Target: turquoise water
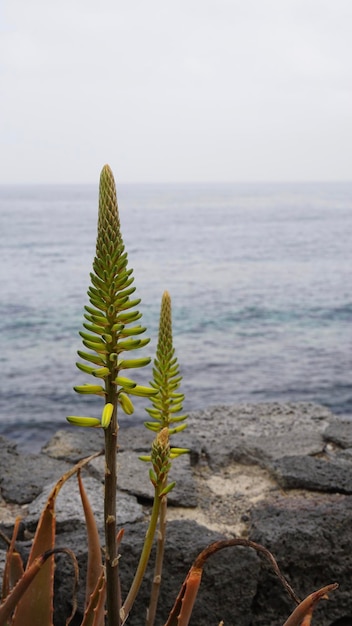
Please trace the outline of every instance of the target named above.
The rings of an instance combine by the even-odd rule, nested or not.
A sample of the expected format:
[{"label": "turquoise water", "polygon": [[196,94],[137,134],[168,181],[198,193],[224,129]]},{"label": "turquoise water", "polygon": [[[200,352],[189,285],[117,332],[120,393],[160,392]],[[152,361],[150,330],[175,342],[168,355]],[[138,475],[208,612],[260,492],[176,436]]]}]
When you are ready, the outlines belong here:
[{"label": "turquoise water", "polygon": [[[352,281],[351,276],[352,184],[260,185],[117,185],[122,231],[141,304],[139,308],[153,343],[144,352],[153,356],[162,290],[169,289],[173,302],[174,341],[184,379],[185,409],[192,410],[210,405],[272,400],[320,402],[338,414],[352,415]],[[75,368],[76,352],[81,347],[79,336],[95,245],[98,193],[96,186],[1,186],[0,190],[1,286],[0,310],[1,346],[0,432],[23,441],[38,441],[65,424],[66,414],[99,414],[100,403],[75,395],[72,386],[88,380]],[[133,420],[141,421],[146,415],[139,405]],[[146,384],[150,373],[141,370],[141,382]]]}]

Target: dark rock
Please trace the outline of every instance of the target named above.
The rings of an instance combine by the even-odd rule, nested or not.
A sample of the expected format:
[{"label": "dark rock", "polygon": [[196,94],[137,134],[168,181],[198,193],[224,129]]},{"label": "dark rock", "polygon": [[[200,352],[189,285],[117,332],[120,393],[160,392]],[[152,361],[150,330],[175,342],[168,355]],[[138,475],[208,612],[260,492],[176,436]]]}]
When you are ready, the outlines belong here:
[{"label": "dark rock", "polygon": [[[102,429],[82,428],[73,427],[69,429],[59,430],[42,449],[42,452],[53,458],[66,460],[75,463],[85,457],[95,453],[104,447],[104,437]],[[120,452],[134,450],[137,454],[146,454],[150,451],[152,442],[154,438],[153,433],[140,424],[139,427],[124,427],[119,429],[118,446]]]},{"label": "dark rock", "polygon": [[346,463],[350,465],[352,465],[352,448],[348,448],[343,450],[335,452],[335,458],[337,462],[342,463]]},{"label": "dark rock", "polygon": [[[54,626],[66,626],[66,621],[72,611],[74,590],[73,585],[73,565],[67,554],[58,554],[55,559],[54,612]],[[80,526],[79,528],[69,530],[56,536],[56,548],[73,548],[79,569],[79,583],[77,591],[77,609],[74,621],[69,624],[80,626],[84,612],[85,598],[85,586],[87,567],[87,536],[84,527]]]},{"label": "dark rock", "polygon": [[352,494],[352,465],[332,462],[318,458],[306,456],[293,456],[289,457],[284,457],[274,462],[272,466],[275,477],[280,485],[285,489],[304,489],[312,491],[322,491],[336,493]]},{"label": "dark rock", "polygon": [[[152,503],[154,495],[154,488],[149,477],[149,473],[150,464],[141,461],[138,456],[136,451],[126,451],[119,452],[117,459],[117,472],[118,488],[137,497],[140,501]],[[169,482],[176,481],[176,485],[172,491],[168,494],[168,503],[172,506],[197,507],[196,485],[191,471],[189,455],[183,455],[176,459],[171,468]],[[99,457],[90,464],[92,472],[103,482],[104,478],[105,461],[103,457]]]},{"label": "dark rock", "polygon": [[10,453],[16,451],[16,443],[7,439],[6,437],[0,436],[0,445],[1,455]]},{"label": "dark rock", "polygon": [[0,579],[2,582],[5,565],[6,555],[6,550],[0,549]]},{"label": "dark rock", "polygon": [[[83,510],[77,480],[73,477],[62,486],[55,503],[56,521],[57,532],[63,532],[77,528],[85,524],[83,514]],[[134,522],[139,521],[144,518],[143,510],[141,506],[133,496],[120,492],[118,495],[118,505],[117,516],[118,524],[121,526],[128,522]],[[89,476],[84,476],[83,481],[84,487],[93,511],[98,527],[104,528],[103,501],[103,488],[100,482]],[[30,531],[34,530],[54,484],[50,484],[45,487],[40,495],[29,505],[27,515],[25,522],[26,526]]]},{"label": "dark rock", "polygon": [[49,458],[44,461],[43,456],[39,455],[24,455],[17,452],[16,447],[10,444],[2,438],[0,442],[0,485],[1,493],[6,502],[24,504],[32,501],[41,491],[45,484],[57,479],[66,471],[71,467],[68,463]]},{"label": "dark rock", "polygon": [[102,429],[82,428],[71,427],[73,429],[59,430],[42,449],[43,453],[52,458],[66,460],[72,464],[76,463],[81,459],[87,457],[104,448],[104,437]]},{"label": "dark rock", "polygon": [[[209,559],[205,565],[201,587],[192,616],[191,625],[202,626],[217,625],[222,618],[227,624],[240,624],[244,626],[251,626],[251,607],[257,591],[256,580],[260,566],[258,557],[252,550],[245,548],[233,548],[223,550]],[[160,600],[160,609],[157,614],[156,626],[162,626],[166,620],[189,568],[197,555],[210,543],[223,537],[191,521],[179,522],[175,521],[168,525]],[[146,530],[146,523],[126,524],[121,550],[120,569],[123,597],[125,597],[134,575]],[[58,593],[56,600],[56,626],[64,626],[65,620],[71,609],[72,587],[72,567],[67,557],[60,557],[57,563],[56,574],[56,586]],[[151,563],[137,599],[131,612],[129,622],[135,626],[144,626],[153,574],[153,551]],[[59,537],[58,545],[63,547],[65,538],[68,543],[78,546],[78,560],[81,572],[81,580],[85,579],[86,563],[86,556],[81,546],[86,544],[85,538],[79,531]],[[78,615],[82,616],[84,597],[84,587],[80,586]]]},{"label": "dark rock", "polygon": [[218,406],[190,414],[189,419],[189,429],[195,433],[203,455],[213,469],[224,467],[232,460],[249,464],[259,464],[264,467],[270,467],[271,461],[286,456],[299,454],[306,455],[318,454],[324,449],[323,433],[332,417],[331,413],[326,409],[318,405],[307,403],[295,403],[282,405],[278,403],[260,403],[229,406]]},{"label": "dark rock", "polygon": [[[118,488],[129,493],[146,502],[151,502],[154,495],[154,489],[149,478],[148,472],[150,465],[141,461],[138,456],[149,454],[154,435],[143,427],[139,428],[123,428],[120,434],[121,443],[117,457],[118,471]],[[59,431],[42,450],[45,454],[76,463],[80,458],[92,454],[99,449],[98,443],[102,443],[96,436],[94,432],[81,438],[77,438],[77,428],[71,431],[67,430]],[[189,455],[182,455],[173,464],[170,474],[170,481],[176,481],[176,486],[169,494],[168,501],[171,506],[196,507],[197,503],[195,482],[192,474]],[[89,464],[88,469],[93,476],[102,482],[104,481],[105,467],[105,461],[103,456],[95,459]],[[85,432],[93,429],[81,429]]]},{"label": "dark rock", "polygon": [[[322,496],[279,497],[270,504],[263,503],[252,510],[252,523],[250,533],[250,538],[263,544],[274,554],[282,570],[297,593],[302,599],[313,591],[329,583],[340,582],[340,588],[329,595],[329,601],[320,603],[315,613],[315,622],[321,626],[330,626],[335,619],[352,613],[352,599],[349,581],[352,569],[352,497],[340,495],[320,495]],[[253,614],[253,622],[258,626],[283,623],[294,607],[292,602],[275,577],[262,568],[258,583],[258,591],[252,608]]]},{"label": "dark rock", "polygon": [[333,418],[330,422],[323,435],[325,441],[334,443],[342,448],[352,448],[352,420],[346,420]]},{"label": "dark rock", "polygon": [[[196,555],[211,541],[235,533],[261,543],[272,551],[287,578],[301,598],[326,584],[337,581],[341,586],[317,610],[315,621],[323,626],[343,626],[352,614],[350,579],[352,568],[352,495],[341,495],[352,493],[352,441],[350,437],[350,422],[334,418],[327,409],[308,403],[288,404],[264,403],[256,405],[213,407],[190,415],[188,429],[175,438],[173,445],[191,448],[191,454],[174,460],[170,480],[177,479],[177,489],[169,495],[169,516],[174,520],[168,523],[163,580],[156,626],[162,626],[188,569]],[[249,549],[236,548],[222,551],[206,563],[200,592],[191,621],[192,626],[217,626],[222,618],[227,626],[277,626],[284,623],[295,606],[267,564]],[[71,428],[58,433],[39,455],[19,456],[11,443],[0,441],[0,525],[8,534],[9,521],[17,517],[20,507],[7,499],[12,492],[23,502],[31,499],[18,542],[20,551],[28,555],[29,543],[24,540],[27,531],[33,532],[45,499],[54,483],[72,463],[100,449],[103,444],[103,433],[99,430]],[[119,434],[119,492],[118,497],[119,523],[125,530],[121,548],[121,579],[124,596],[132,579],[144,539],[152,494],[146,465],[137,459],[139,455],[149,453],[153,435],[145,429],[123,427]],[[57,546],[67,546],[76,552],[83,582],[87,559],[87,547],[83,516],[75,476],[63,488],[57,502]],[[57,556],[55,626],[63,625],[72,605],[72,565],[66,556]],[[104,479],[104,457],[98,457],[83,472],[84,483],[97,518],[102,541],[102,483]],[[153,570],[151,565],[129,622],[135,626],[144,623]],[[83,609],[84,590],[81,585],[79,593],[80,611],[71,626],[78,626]]]}]

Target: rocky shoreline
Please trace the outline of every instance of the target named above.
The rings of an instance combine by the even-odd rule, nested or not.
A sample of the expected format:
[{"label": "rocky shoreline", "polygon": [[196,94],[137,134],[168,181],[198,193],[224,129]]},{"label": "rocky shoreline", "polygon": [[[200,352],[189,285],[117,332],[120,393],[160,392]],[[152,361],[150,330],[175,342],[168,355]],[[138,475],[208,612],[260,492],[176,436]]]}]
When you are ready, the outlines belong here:
[{"label": "rocky shoreline", "polygon": [[[240,536],[259,542],[272,551],[285,575],[299,596],[303,597],[323,585],[337,581],[341,586],[317,609],[316,622],[323,626],[352,625],[352,421],[335,417],[324,407],[307,403],[283,404],[265,403],[214,407],[189,414],[189,428],[175,439],[173,444],[188,447],[192,453],[175,460],[170,478],[178,482],[169,497],[167,546],[160,607],[156,626],[162,625],[193,559],[208,543],[223,537]],[[206,566],[200,593],[191,622],[194,626],[217,626],[222,618],[226,626],[277,626],[284,623],[294,606],[266,564],[248,548],[236,548],[219,553]],[[26,555],[46,496],[54,482],[76,461],[98,450],[103,444],[102,433],[95,429],[60,430],[36,455],[18,453],[16,445],[0,437],[0,528],[9,535],[16,515],[23,517],[19,549]],[[149,453],[152,434],[142,427],[120,429],[118,523],[126,529],[120,551],[123,592],[131,580],[145,532],[153,491],[145,464],[138,460],[138,455]],[[75,480],[70,480],[63,488],[57,503],[57,545],[71,547],[77,554],[83,581],[86,559],[86,542],[82,511]],[[64,625],[71,601],[71,565],[59,556],[57,564],[56,583],[58,600],[55,615],[55,626]],[[90,465],[84,476],[84,483],[99,523],[102,527],[102,483],[104,475],[104,457],[98,457]],[[132,626],[143,625],[152,572],[148,576],[130,619]],[[3,563],[5,547],[0,544],[0,558]],[[79,606],[82,610],[83,590],[79,591]]]}]

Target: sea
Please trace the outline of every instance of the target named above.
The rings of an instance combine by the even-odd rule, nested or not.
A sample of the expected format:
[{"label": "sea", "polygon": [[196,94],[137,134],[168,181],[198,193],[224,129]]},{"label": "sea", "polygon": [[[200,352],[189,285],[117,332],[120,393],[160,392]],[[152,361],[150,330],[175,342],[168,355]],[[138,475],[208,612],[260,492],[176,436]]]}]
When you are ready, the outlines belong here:
[{"label": "sea", "polygon": [[[160,304],[163,291],[168,289],[172,299],[174,344],[181,372],[185,412],[213,405],[266,402],[313,402],[326,406],[336,415],[352,418],[352,183],[247,184],[117,184],[122,235],[135,280],[136,296],[142,299],[138,308],[151,341],[142,354],[153,357],[157,339]],[[0,327],[1,337],[0,434],[16,441],[20,449],[36,451],[60,428],[74,428],[65,422],[67,415],[100,416],[101,399],[76,395],[72,386],[92,381],[76,368],[77,350],[82,348],[80,335],[95,249],[99,185],[1,185],[0,190],[0,264],[1,272]],[[139,400],[134,416],[121,418],[121,424],[137,424],[147,419],[146,400]],[[147,384],[151,377],[150,367],[134,372],[140,384]]]}]

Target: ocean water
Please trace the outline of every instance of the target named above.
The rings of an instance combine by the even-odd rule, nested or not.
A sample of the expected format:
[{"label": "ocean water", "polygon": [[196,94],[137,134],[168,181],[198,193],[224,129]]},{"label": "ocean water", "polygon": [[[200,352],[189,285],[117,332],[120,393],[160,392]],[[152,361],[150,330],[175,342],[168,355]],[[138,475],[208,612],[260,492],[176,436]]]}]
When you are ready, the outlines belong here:
[{"label": "ocean water", "polygon": [[[186,395],[184,409],[191,410],[217,404],[266,401],[311,401],[321,403],[339,415],[352,416],[352,183],[336,184],[135,185],[117,185],[122,232],[141,303],[139,307],[152,342],[143,352],[153,357],[156,342],[161,295],[166,288],[170,292],[173,304],[174,342],[183,378],[182,390]],[[98,199],[98,186],[0,186],[0,251],[1,285],[0,312],[1,345],[0,432],[33,449],[65,424],[66,414],[99,415],[100,400],[78,396],[71,387],[90,380],[75,368],[77,349],[82,348],[78,332],[82,329],[83,311],[95,247]],[[142,421],[147,415],[140,403],[128,423]],[[138,373],[141,384],[147,384],[151,372],[145,368]]]}]

